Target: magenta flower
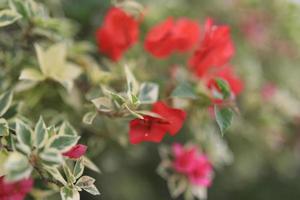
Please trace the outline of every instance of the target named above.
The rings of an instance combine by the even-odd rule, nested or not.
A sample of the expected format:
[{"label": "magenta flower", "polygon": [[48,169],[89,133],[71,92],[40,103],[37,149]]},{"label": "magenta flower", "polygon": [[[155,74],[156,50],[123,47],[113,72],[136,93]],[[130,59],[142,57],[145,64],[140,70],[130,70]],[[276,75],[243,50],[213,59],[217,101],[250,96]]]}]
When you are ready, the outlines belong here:
[{"label": "magenta flower", "polygon": [[211,164],[206,156],[198,152],[196,147],[195,146],[189,147],[184,147],[180,144],[176,143],[172,145],[172,152],[174,156],[173,167],[176,172],[183,174],[187,177],[190,183],[194,185],[207,187],[211,186],[213,169]]},{"label": "magenta flower", "polygon": [[69,157],[69,158],[73,159],[77,159],[79,158],[86,153],[87,147],[87,146],[80,144],[76,144],[78,145],[73,146],[71,149],[64,153],[63,152],[63,156]]},{"label": "magenta flower", "polygon": [[23,200],[25,197],[27,193],[31,191],[33,185],[33,181],[31,178],[27,179],[25,179],[15,182],[11,183],[5,182],[5,180],[3,176],[1,177],[0,178],[0,199],[3,200]]}]

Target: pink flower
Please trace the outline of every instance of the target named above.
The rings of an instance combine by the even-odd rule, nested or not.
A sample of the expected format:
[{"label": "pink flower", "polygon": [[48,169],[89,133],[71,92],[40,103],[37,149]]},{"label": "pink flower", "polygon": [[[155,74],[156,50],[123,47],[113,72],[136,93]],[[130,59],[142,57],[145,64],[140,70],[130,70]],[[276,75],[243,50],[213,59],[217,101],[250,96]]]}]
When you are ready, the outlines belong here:
[{"label": "pink flower", "polygon": [[172,147],[172,151],[175,157],[175,159],[173,163],[173,166],[176,171],[180,173],[190,173],[195,167],[195,162],[197,154],[197,150],[196,147],[192,147],[188,149],[184,149],[184,148],[181,144],[177,143],[175,143]]},{"label": "pink flower", "polygon": [[205,155],[199,155],[195,161],[194,162],[195,167],[193,169],[188,175],[188,177],[190,181],[193,185],[208,187],[211,185],[212,179],[212,166],[208,159]]},{"label": "pink flower", "polygon": [[186,175],[191,184],[199,186],[209,187],[211,185],[213,169],[211,164],[206,156],[198,152],[196,147],[194,146],[187,148],[188,147],[184,147],[180,144],[176,143],[172,145],[172,152],[174,156],[173,167],[176,172]]},{"label": "pink flower", "polygon": [[76,144],[78,145],[73,146],[70,150],[64,153],[63,154],[63,155],[72,159],[77,159],[79,158],[86,153],[87,147],[87,146],[80,144]]},{"label": "pink flower", "polygon": [[25,179],[15,182],[11,183],[5,182],[3,175],[1,178],[0,176],[0,199],[3,200],[23,200],[25,197],[27,193],[31,191],[33,185],[33,181],[31,178],[27,179]]}]

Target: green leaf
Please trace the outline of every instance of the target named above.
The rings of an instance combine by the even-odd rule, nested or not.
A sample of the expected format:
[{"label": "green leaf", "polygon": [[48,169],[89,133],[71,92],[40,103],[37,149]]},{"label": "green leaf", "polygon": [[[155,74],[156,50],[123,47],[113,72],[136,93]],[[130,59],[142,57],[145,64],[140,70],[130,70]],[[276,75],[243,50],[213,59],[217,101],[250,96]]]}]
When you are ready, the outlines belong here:
[{"label": "green leaf", "polygon": [[47,128],[42,117],[40,117],[38,122],[37,123],[35,127],[34,136],[35,136],[34,139],[34,143],[37,148],[42,148],[45,144],[48,138],[48,133]]},{"label": "green leaf", "polygon": [[8,9],[4,9],[6,10],[1,10],[0,13],[0,27],[6,26],[11,24],[15,22],[16,21],[21,18],[21,15],[16,12],[13,12],[15,11]]},{"label": "green leaf", "polygon": [[228,129],[228,128],[231,124],[233,116],[233,112],[231,108],[223,108],[219,109],[216,105],[214,108],[215,112],[216,120],[219,127],[221,131],[221,134],[224,135],[225,130]]},{"label": "green leaf", "polygon": [[62,164],[64,160],[61,154],[58,150],[52,148],[48,148],[46,149],[38,155],[42,159],[43,163],[47,164],[48,165],[58,165]]},{"label": "green leaf", "polygon": [[226,99],[230,97],[231,93],[229,84],[227,83],[228,82],[222,79],[218,78],[216,79],[216,83],[219,88],[220,89],[223,96],[223,99]]},{"label": "green leaf", "polygon": [[77,186],[92,194],[93,195],[100,195],[100,193],[97,188],[96,188],[94,184],[95,180],[94,178],[87,176],[83,176],[77,181],[76,186]]},{"label": "green leaf", "polygon": [[61,152],[64,152],[68,150],[75,145],[78,141],[80,137],[79,136],[61,135],[55,135],[48,144],[47,147],[48,147],[56,149]]},{"label": "green leaf", "polygon": [[90,125],[92,124],[94,120],[97,115],[97,112],[93,111],[86,113],[83,118],[83,123]]},{"label": "green leaf", "polygon": [[78,160],[77,160],[73,170],[73,174],[75,177],[75,179],[77,179],[81,176],[82,176],[84,169],[83,159],[82,158]]},{"label": "green leaf", "polygon": [[13,93],[10,91],[3,93],[0,97],[0,116],[3,116],[9,108],[12,102],[13,97]]},{"label": "green leaf", "polygon": [[75,183],[76,180],[75,177],[66,163],[65,165],[64,163],[63,168],[64,172],[66,176],[68,183],[72,184]]},{"label": "green leaf", "polygon": [[111,112],[113,109],[113,105],[111,99],[110,99],[106,97],[101,97],[91,100],[92,102],[96,107],[99,111],[104,112]]},{"label": "green leaf", "polygon": [[1,118],[0,119],[0,137],[7,136],[9,135],[9,128],[8,123],[5,119]]},{"label": "green leaf", "polygon": [[79,192],[74,188],[71,188],[67,186],[65,186],[61,188],[60,193],[62,200],[79,200],[80,198]]},{"label": "green leaf", "polygon": [[46,166],[44,165],[43,167],[54,179],[58,181],[64,185],[67,185],[67,182],[66,181],[60,172],[57,167],[53,166],[49,167],[51,166]]},{"label": "green leaf", "polygon": [[18,120],[16,123],[16,133],[18,141],[23,144],[29,147],[31,147],[32,141],[32,137],[33,133],[29,126],[23,123],[22,121]]},{"label": "green leaf", "polygon": [[84,166],[98,173],[101,173],[100,169],[88,158],[84,156],[82,157]]},{"label": "green leaf", "polygon": [[[127,83],[127,94],[130,99],[132,94],[135,95],[137,94],[139,89],[139,85],[133,74],[127,65],[126,67],[125,65],[125,72]],[[132,102],[132,99],[131,100]]]},{"label": "green leaf", "polygon": [[141,104],[151,104],[157,101],[159,93],[159,86],[155,83],[145,82],[147,83],[142,83],[139,94],[139,100]]},{"label": "green leaf", "polygon": [[197,99],[198,97],[196,93],[194,88],[189,83],[183,82],[178,85],[177,86],[172,92],[171,96],[177,98],[182,98],[193,99]]},{"label": "green leaf", "polygon": [[34,69],[29,68],[27,69],[22,70],[22,71],[19,77],[19,80],[24,80],[37,81],[41,81],[45,80],[45,76],[40,72]]},{"label": "green leaf", "polygon": [[31,173],[33,168],[30,164],[27,158],[23,154],[16,152],[12,152],[14,153],[11,153],[5,163],[4,168],[4,169],[6,173],[6,177],[5,175],[6,180],[11,181],[17,181],[29,177]]},{"label": "green leaf", "polygon": [[70,123],[66,121],[61,125],[59,132],[59,135],[64,135],[73,136],[77,136],[78,134],[74,127],[70,125]]}]

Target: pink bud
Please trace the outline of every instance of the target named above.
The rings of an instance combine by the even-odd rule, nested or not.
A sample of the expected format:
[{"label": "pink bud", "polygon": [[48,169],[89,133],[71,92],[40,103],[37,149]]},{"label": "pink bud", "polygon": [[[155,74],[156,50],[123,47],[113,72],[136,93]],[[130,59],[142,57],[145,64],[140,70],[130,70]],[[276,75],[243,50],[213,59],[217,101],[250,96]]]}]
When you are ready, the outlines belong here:
[{"label": "pink bud", "polygon": [[63,154],[63,155],[72,159],[77,159],[79,158],[86,153],[87,147],[87,146],[80,144],[76,144],[78,145],[73,146],[70,150],[64,153]]}]

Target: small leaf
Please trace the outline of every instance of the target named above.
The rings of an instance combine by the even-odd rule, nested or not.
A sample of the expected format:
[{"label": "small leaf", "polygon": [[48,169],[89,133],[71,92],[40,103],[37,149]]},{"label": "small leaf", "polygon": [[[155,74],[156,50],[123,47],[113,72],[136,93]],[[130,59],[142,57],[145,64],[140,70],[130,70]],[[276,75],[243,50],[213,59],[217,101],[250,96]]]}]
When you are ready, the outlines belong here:
[{"label": "small leaf", "polygon": [[33,169],[28,160],[25,156],[17,152],[12,152],[14,153],[11,153],[5,163],[4,167],[6,174],[5,178],[9,181],[17,181],[29,177]]},{"label": "small leaf", "polygon": [[184,82],[183,82],[179,84],[173,91],[171,95],[173,97],[179,98],[196,99],[198,98],[194,88],[188,83]]},{"label": "small leaf", "polygon": [[73,174],[75,177],[75,179],[77,179],[81,176],[82,176],[84,169],[83,159],[78,159],[80,160],[77,160],[73,170]]},{"label": "small leaf", "polygon": [[84,156],[82,157],[84,166],[96,172],[101,173],[100,169],[88,158]]},{"label": "small leaf", "polygon": [[113,106],[112,102],[109,98],[105,97],[101,97],[91,100],[92,102],[96,107],[99,111],[104,112],[111,112],[113,110]]},{"label": "small leaf", "polygon": [[70,123],[66,121],[61,125],[59,132],[59,135],[64,135],[73,136],[77,136],[78,134],[74,127],[70,125]]},{"label": "small leaf", "polygon": [[46,141],[48,138],[48,133],[47,128],[44,122],[42,117],[40,117],[38,122],[37,123],[35,127],[35,132],[34,130],[35,135],[34,140],[35,145],[37,148],[41,148],[45,145]]},{"label": "small leaf", "polygon": [[216,105],[214,108],[215,112],[216,120],[219,127],[221,131],[221,133],[223,136],[225,131],[231,124],[233,116],[233,112],[231,108],[223,108],[219,109]]},{"label": "small leaf", "polygon": [[58,165],[62,164],[64,160],[63,159],[62,155],[61,154],[58,150],[52,148],[48,148],[43,151],[43,152],[39,154],[39,156],[45,164],[50,165]]},{"label": "small leaf", "polygon": [[90,125],[92,124],[94,120],[97,115],[97,112],[93,111],[86,113],[83,118],[83,123]]},{"label": "small leaf", "polygon": [[95,180],[94,178],[87,176],[83,176],[77,181],[76,186],[77,186],[92,194],[93,195],[100,195],[100,193],[97,188],[96,188],[94,184]]},{"label": "small leaf", "polygon": [[64,178],[60,172],[57,167],[49,166],[43,166],[43,167],[54,179],[58,181],[64,185],[67,185],[67,183]]},{"label": "small leaf", "polygon": [[218,87],[220,89],[223,96],[223,99],[228,99],[226,98],[230,97],[231,93],[229,84],[227,83],[228,82],[222,79],[218,78],[215,80]]},{"label": "small leaf", "polygon": [[100,195],[100,193],[98,189],[97,189],[95,185],[90,185],[90,186],[83,188],[81,189],[83,189],[87,192],[93,195]]},{"label": "small leaf", "polygon": [[139,94],[139,100],[141,104],[151,104],[157,101],[159,92],[159,86],[157,84],[153,83],[149,83],[145,82],[147,83],[142,83]]},{"label": "small leaf", "polygon": [[52,148],[56,149],[61,152],[65,152],[74,146],[78,141],[80,137],[78,136],[60,135],[55,135],[48,144],[47,146]]},{"label": "small leaf", "polygon": [[18,141],[23,144],[29,147],[31,147],[32,141],[32,137],[33,133],[29,126],[25,124],[21,121],[19,119],[16,123],[16,133]]},{"label": "small leaf", "polygon": [[75,183],[76,180],[75,177],[66,163],[65,165],[64,163],[63,168],[64,172],[66,176],[68,183],[72,184]]},{"label": "small leaf", "polygon": [[125,65],[125,71],[127,83],[127,94],[129,98],[130,98],[132,94],[135,95],[137,94],[139,89],[139,85],[133,74],[127,65],[126,67]]},{"label": "small leaf", "polygon": [[62,200],[79,200],[80,198],[79,192],[74,188],[71,188],[67,186],[65,186],[61,188],[60,193]]},{"label": "small leaf", "polygon": [[0,119],[0,137],[7,136],[9,135],[9,128],[8,123],[5,119],[1,118]]},{"label": "small leaf", "polygon": [[0,116],[3,116],[9,108],[12,102],[13,96],[12,92],[10,91],[3,93],[0,97]]},{"label": "small leaf", "polygon": [[4,9],[6,10],[1,10],[0,13],[0,27],[6,26],[11,24],[15,22],[16,21],[21,18],[21,15],[16,12],[13,12],[15,11],[8,9]]},{"label": "small leaf", "polygon": [[87,176],[83,176],[77,181],[76,186],[77,186],[81,188],[89,187],[89,186],[94,184],[95,180],[94,178]]},{"label": "small leaf", "polygon": [[41,81],[45,80],[45,76],[40,72],[34,69],[29,68],[27,69],[22,70],[22,71],[19,77],[19,80],[24,80],[37,81]]}]

